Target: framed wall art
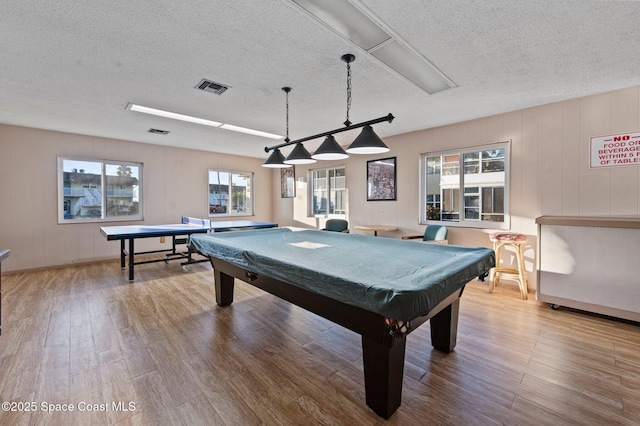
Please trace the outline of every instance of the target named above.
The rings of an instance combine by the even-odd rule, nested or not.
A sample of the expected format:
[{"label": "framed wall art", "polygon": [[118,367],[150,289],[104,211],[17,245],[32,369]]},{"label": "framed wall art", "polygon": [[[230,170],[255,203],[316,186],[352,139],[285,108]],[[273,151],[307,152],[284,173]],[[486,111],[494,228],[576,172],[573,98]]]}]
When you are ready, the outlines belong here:
[{"label": "framed wall art", "polygon": [[396,200],[396,157],[367,161],[367,201]]},{"label": "framed wall art", "polygon": [[291,167],[281,168],[281,198],[295,198],[295,167],[293,166]]}]

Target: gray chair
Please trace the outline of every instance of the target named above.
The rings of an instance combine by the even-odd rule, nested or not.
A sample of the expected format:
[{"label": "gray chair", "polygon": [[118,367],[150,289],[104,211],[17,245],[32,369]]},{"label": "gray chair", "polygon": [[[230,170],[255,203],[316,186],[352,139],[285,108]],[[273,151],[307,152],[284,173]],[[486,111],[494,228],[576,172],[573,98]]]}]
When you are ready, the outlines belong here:
[{"label": "gray chair", "polygon": [[447,235],[448,237],[448,228],[443,225],[437,225],[428,225],[423,235],[407,236],[403,236],[402,239],[421,239],[425,242],[436,243],[448,244]]},{"label": "gray chair", "polygon": [[324,231],[328,231],[348,233],[349,232],[348,225],[348,221],[340,219],[330,219],[326,221],[325,228],[321,229]]}]

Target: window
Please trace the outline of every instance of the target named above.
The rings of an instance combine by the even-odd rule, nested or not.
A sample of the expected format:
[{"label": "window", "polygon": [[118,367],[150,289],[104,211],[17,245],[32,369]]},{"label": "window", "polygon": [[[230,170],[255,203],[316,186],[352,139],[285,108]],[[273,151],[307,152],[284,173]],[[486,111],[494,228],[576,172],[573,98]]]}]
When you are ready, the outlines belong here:
[{"label": "window", "polygon": [[142,220],[142,164],[126,162],[76,159],[58,157],[59,216],[58,223],[86,221]]},{"label": "window", "polygon": [[253,215],[253,174],[246,172],[237,172],[217,170],[209,170],[208,187],[208,194],[209,216],[234,215]]},{"label": "window", "polygon": [[421,160],[421,172],[423,183],[421,193],[421,223],[428,221],[456,222],[463,226],[486,226],[498,228],[508,228],[508,199],[509,142],[505,142],[492,145],[461,150],[422,154]]},{"label": "window", "polygon": [[314,215],[337,215],[342,216],[346,215],[347,204],[346,195],[346,170],[343,166],[338,168],[311,170],[311,186],[312,198],[311,213]]}]

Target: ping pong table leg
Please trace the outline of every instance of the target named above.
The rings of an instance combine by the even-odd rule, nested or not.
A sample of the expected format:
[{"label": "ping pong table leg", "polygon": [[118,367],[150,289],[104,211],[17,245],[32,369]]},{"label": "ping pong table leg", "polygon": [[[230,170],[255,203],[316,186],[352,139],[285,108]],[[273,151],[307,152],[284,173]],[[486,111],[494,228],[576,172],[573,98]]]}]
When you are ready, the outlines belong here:
[{"label": "ping pong table leg", "polygon": [[129,268],[128,266],[129,274],[129,280],[131,283],[134,279],[134,238],[129,238],[129,254],[128,252],[129,258]]},{"label": "ping pong table leg", "polygon": [[120,241],[121,245],[121,250],[120,254],[121,260],[121,269],[124,269],[125,267],[125,239],[121,239]]}]

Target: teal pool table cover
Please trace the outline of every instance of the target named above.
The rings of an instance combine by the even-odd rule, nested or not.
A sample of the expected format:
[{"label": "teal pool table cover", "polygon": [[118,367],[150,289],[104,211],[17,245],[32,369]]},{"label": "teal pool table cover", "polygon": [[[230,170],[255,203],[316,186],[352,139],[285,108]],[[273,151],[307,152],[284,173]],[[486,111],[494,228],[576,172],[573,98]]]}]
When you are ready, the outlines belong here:
[{"label": "teal pool table cover", "polygon": [[408,321],[426,314],[442,300],[473,279],[486,273],[496,264],[493,249],[426,243],[387,238],[380,238],[364,235],[284,228],[268,229],[209,234],[195,234],[191,236],[189,244],[192,250],[220,259],[247,270],[286,282],[351,305],[356,306],[398,320]]}]

